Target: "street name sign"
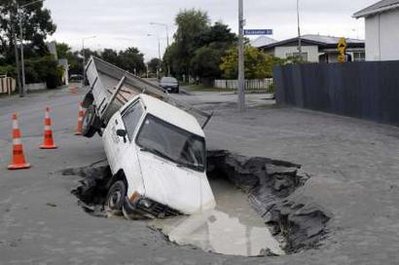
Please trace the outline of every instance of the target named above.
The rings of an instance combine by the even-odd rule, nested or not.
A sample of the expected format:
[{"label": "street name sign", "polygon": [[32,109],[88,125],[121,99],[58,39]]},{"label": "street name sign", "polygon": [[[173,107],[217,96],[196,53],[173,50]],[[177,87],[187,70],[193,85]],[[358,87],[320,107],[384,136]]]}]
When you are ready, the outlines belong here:
[{"label": "street name sign", "polygon": [[271,35],[273,34],[273,30],[271,29],[245,29],[244,31],[244,35]]}]

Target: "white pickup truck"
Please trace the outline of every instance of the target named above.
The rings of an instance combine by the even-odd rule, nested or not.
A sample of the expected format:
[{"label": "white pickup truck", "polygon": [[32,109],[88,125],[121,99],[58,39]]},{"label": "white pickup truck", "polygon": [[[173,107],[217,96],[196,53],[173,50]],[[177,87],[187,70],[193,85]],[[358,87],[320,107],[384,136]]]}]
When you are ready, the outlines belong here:
[{"label": "white pickup truck", "polygon": [[204,132],[197,119],[189,113],[205,118],[204,125],[209,121],[210,116],[173,99],[159,87],[122,70],[97,58],[92,57],[85,68],[86,75],[91,88],[84,100],[84,105],[87,109],[83,124],[83,134],[89,138],[96,132],[102,135],[105,151],[113,176],[109,182],[109,188],[105,203],[106,208],[115,211],[121,211],[126,215],[131,217],[142,216],[153,218],[159,218],[181,214],[190,214],[214,208],[216,203],[206,175],[206,148]]}]

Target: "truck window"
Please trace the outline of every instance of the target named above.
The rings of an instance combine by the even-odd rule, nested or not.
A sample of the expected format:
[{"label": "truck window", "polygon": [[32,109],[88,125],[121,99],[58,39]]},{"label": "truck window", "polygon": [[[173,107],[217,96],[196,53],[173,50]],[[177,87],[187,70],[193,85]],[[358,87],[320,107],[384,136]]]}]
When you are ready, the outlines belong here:
[{"label": "truck window", "polygon": [[122,119],[124,123],[125,129],[126,129],[129,140],[132,141],[135,130],[141,118],[143,113],[143,109],[140,102],[136,102],[125,111],[124,111],[122,115]]},{"label": "truck window", "polygon": [[172,161],[183,166],[202,172],[205,170],[205,159],[206,153],[205,144],[205,140],[201,137],[184,130],[148,114],[141,128],[137,138],[136,143],[142,148],[157,155]]}]

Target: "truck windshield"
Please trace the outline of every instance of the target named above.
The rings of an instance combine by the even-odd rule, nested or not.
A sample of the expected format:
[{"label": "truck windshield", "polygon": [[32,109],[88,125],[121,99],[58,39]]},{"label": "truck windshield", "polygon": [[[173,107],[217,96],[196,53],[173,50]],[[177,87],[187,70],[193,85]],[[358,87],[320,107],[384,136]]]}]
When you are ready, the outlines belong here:
[{"label": "truck windshield", "polygon": [[150,152],[176,163],[181,166],[187,167],[202,172],[205,170],[205,157],[206,153],[205,146],[205,142],[204,138],[191,133],[184,130],[159,119],[149,114],[148,114],[138,134],[136,142],[142,150]]}]

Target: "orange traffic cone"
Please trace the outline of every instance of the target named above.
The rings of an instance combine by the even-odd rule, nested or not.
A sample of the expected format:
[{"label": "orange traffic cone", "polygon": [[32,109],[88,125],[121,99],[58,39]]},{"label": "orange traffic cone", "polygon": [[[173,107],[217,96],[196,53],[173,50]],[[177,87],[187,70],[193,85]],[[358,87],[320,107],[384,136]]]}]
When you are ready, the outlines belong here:
[{"label": "orange traffic cone", "polygon": [[44,127],[44,138],[42,146],[41,144],[40,147],[42,149],[56,149],[57,147],[54,143],[52,134],[51,123],[51,119],[49,113],[50,110],[49,107],[47,107],[45,112]]},{"label": "orange traffic cone", "polygon": [[11,164],[7,168],[11,170],[22,169],[30,168],[31,166],[30,164],[25,161],[25,158],[23,150],[23,146],[21,140],[21,133],[18,126],[17,114],[15,112],[12,116],[13,124],[12,136],[13,140],[13,147],[12,160]]},{"label": "orange traffic cone", "polygon": [[79,108],[78,119],[77,126],[75,131],[75,135],[82,135],[82,127],[83,123],[84,111],[82,105],[82,103],[80,103]]}]

